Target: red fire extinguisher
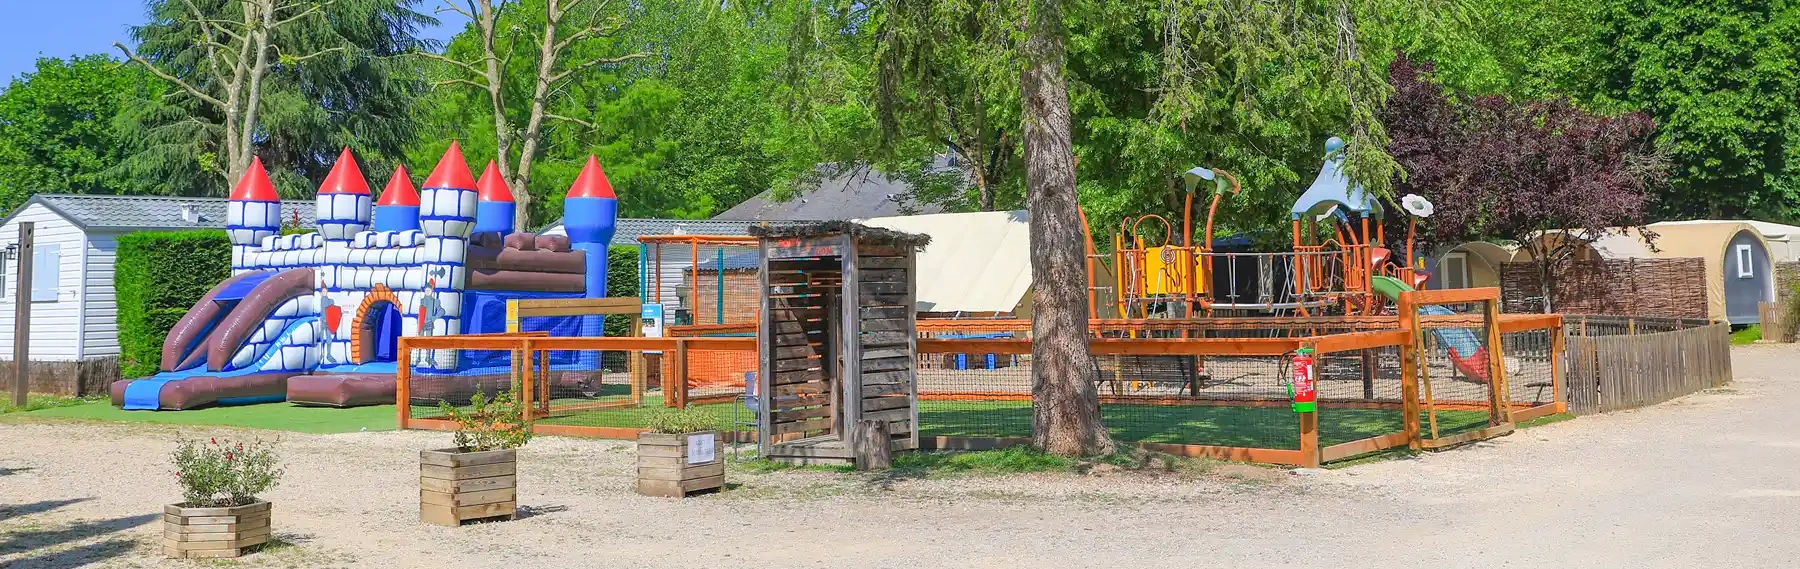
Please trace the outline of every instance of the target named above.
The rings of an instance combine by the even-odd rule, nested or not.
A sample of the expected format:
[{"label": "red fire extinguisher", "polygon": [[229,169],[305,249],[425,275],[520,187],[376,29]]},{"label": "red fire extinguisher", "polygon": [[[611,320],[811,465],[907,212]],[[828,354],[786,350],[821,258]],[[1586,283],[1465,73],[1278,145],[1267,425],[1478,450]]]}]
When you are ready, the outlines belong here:
[{"label": "red fire extinguisher", "polygon": [[1299,348],[1292,362],[1293,368],[1293,378],[1289,386],[1289,392],[1293,402],[1292,406],[1294,413],[1316,412],[1316,378],[1313,369],[1312,348]]}]

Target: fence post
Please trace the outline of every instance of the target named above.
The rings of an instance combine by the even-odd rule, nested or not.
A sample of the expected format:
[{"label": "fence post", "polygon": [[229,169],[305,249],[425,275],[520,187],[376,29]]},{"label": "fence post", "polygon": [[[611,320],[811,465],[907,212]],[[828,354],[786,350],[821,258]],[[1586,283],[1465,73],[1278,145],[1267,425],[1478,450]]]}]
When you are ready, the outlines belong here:
[{"label": "fence post", "polygon": [[[673,371],[673,380],[675,384],[674,392],[676,401],[675,406],[682,409],[687,407],[689,396],[689,367],[687,343],[685,339],[677,339],[676,341]],[[665,385],[665,393],[669,386]]]},{"label": "fence post", "polygon": [[516,376],[519,382],[521,415],[520,420],[528,426],[532,423],[535,404],[535,392],[536,382],[534,378],[534,347],[531,339],[525,337],[522,341],[522,349],[513,350],[514,369],[520,371]]},{"label": "fence post", "polygon": [[1567,412],[1568,408],[1567,395],[1564,388],[1565,382],[1564,376],[1567,371],[1568,360],[1566,352],[1566,332],[1560,320],[1551,334],[1551,364],[1554,412],[1559,414]]},{"label": "fence post", "polygon": [[411,349],[409,336],[400,336],[398,340],[397,349],[398,353],[396,369],[396,395],[397,429],[404,430],[409,427],[410,404],[410,391]]},{"label": "fence post", "polygon": [[1403,429],[1410,449],[1418,450],[1422,448],[1422,439],[1420,431],[1420,417],[1418,351],[1422,336],[1422,328],[1419,324],[1417,311],[1412,302],[1411,293],[1401,293],[1397,303],[1397,310],[1402,328],[1410,332],[1409,340],[1401,346]]},{"label": "fence post", "polygon": [[1486,326],[1490,373],[1489,382],[1491,406],[1495,413],[1489,422],[1493,425],[1513,423],[1513,412],[1510,399],[1510,386],[1507,378],[1504,357],[1503,336],[1500,329],[1499,302],[1498,295],[1484,302],[1484,318]]}]

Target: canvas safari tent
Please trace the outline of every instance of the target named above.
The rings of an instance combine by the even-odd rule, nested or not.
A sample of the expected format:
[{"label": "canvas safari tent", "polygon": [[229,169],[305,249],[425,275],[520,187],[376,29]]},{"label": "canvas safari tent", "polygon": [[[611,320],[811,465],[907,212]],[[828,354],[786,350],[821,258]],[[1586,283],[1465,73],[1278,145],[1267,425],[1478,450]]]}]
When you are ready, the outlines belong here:
[{"label": "canvas safari tent", "polygon": [[1426,270],[1432,274],[1427,287],[1433,289],[1500,287],[1501,265],[1512,260],[1518,247],[1511,244],[1500,244],[1482,241],[1472,241],[1441,249],[1426,259]]},{"label": "canvas safari tent", "polygon": [[[1700,258],[1704,261],[1708,318],[1727,321],[1739,325],[1760,323],[1758,304],[1775,299],[1774,278],[1774,261],[1770,244],[1756,226],[1749,222],[1732,220],[1696,220],[1655,223],[1645,227],[1657,236],[1652,243],[1635,231],[1611,233],[1593,242],[1576,255],[1577,260],[1596,260],[1642,258]],[[1514,261],[1530,260],[1529,248],[1520,248],[1514,255]],[[1539,239],[1555,239],[1559,234],[1551,233]]]},{"label": "canvas safari tent", "polygon": [[938,317],[985,317],[1009,315],[1020,318],[1030,318],[1029,291],[1032,283],[1028,217],[1025,211],[954,213],[873,218],[859,221],[865,225],[931,236],[931,242],[916,256],[917,274],[916,311]]}]

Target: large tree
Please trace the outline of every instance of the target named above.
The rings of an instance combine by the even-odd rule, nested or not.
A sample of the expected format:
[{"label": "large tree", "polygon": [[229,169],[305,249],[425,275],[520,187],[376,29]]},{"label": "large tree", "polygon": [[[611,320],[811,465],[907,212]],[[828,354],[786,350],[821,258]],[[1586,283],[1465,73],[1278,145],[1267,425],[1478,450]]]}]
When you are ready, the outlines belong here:
[{"label": "large tree", "polygon": [[[1395,42],[1392,18],[1416,16],[1423,0],[1349,0],[1276,5],[1248,0],[1033,1],[965,2],[946,0],[869,2],[789,0],[800,12],[790,63],[799,70],[815,69],[859,36],[876,43],[880,74],[874,84],[884,144],[864,145],[890,161],[921,148],[893,143],[895,124],[904,135],[969,155],[949,119],[983,105],[1004,105],[1018,113],[1025,201],[1032,211],[1034,271],[1034,436],[1039,444],[1058,454],[1094,454],[1110,447],[1100,425],[1096,393],[1088,382],[1093,367],[1085,344],[1087,307],[1081,264],[1083,244],[1076,210],[1074,156],[1081,156],[1081,197],[1102,226],[1133,212],[1163,212],[1180,207],[1175,175],[1198,163],[1249,173],[1250,182],[1296,181],[1324,158],[1318,147],[1328,134],[1345,134],[1350,172],[1380,194],[1386,192],[1397,165],[1381,150],[1386,138],[1376,116],[1387,93],[1383,65]],[[1252,204],[1287,202],[1293,194],[1265,190]],[[989,118],[1009,115],[986,107]],[[1004,188],[1005,182],[986,178],[985,183]],[[1005,131],[985,138],[1001,143]]]},{"label": "large tree", "polygon": [[395,56],[417,48],[416,30],[432,20],[409,9],[416,0],[331,0],[322,2],[271,0],[151,0],[146,7],[151,21],[131,29],[136,46],[114,43],[127,59],[173,86],[165,95],[147,100],[124,122],[138,147],[120,169],[126,175],[167,181],[173,193],[222,194],[255,156],[262,156],[284,195],[307,195],[328,171],[339,146],[353,146],[362,158],[384,165],[415,137],[412,101],[424,85],[418,70],[395,62]]},{"label": "large tree", "polygon": [[1667,163],[1655,147],[1656,122],[1643,112],[1608,116],[1583,111],[1564,98],[1520,102],[1499,95],[1473,96],[1447,90],[1433,79],[1433,65],[1402,59],[1391,64],[1391,80],[1397,91],[1382,115],[1394,139],[1388,149],[1409,173],[1399,189],[1427,197],[1437,207],[1427,224],[1426,244],[1495,238],[1521,244],[1538,269],[1545,312],[1552,311],[1557,274],[1587,245],[1605,236],[1639,234],[1654,239],[1643,227],[1656,189],[1667,181]]},{"label": "large tree", "polygon": [[1065,68],[1067,26],[1064,21],[1062,0],[1034,0],[1025,7],[1021,75],[1022,133],[1030,226],[1033,282],[1033,436],[1036,446],[1055,455],[1078,456],[1105,454],[1112,450],[1111,438],[1102,423],[1087,340],[1088,315],[1083,232],[1079,223],[1071,116]]},{"label": "large tree", "polygon": [[11,211],[35,193],[85,193],[102,194],[143,193],[154,189],[154,182],[109,175],[113,166],[127,155],[129,144],[113,124],[139,98],[160,92],[164,85],[135,69],[117,67],[117,62],[102,54],[69,59],[45,58],[38,60],[34,71],[16,77],[0,95],[0,211]]}]

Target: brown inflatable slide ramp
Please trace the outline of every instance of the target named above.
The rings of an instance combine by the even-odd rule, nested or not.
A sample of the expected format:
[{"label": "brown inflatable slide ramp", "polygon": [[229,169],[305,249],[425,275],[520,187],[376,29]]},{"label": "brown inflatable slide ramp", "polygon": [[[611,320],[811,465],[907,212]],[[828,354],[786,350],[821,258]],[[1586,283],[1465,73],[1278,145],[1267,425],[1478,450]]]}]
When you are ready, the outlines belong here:
[{"label": "brown inflatable slide ramp", "polygon": [[391,404],[396,402],[396,376],[392,374],[341,374],[337,375],[312,375],[296,376],[289,379],[286,396],[289,402],[302,405],[346,407]]},{"label": "brown inflatable slide ramp", "polygon": [[[286,394],[288,379],[293,376],[293,372],[277,372],[221,377],[199,376],[166,382],[159,390],[160,410],[185,410],[212,404],[222,399],[280,396]],[[122,380],[112,383],[109,387],[111,401],[114,406],[123,406],[126,387],[135,380]]]}]

